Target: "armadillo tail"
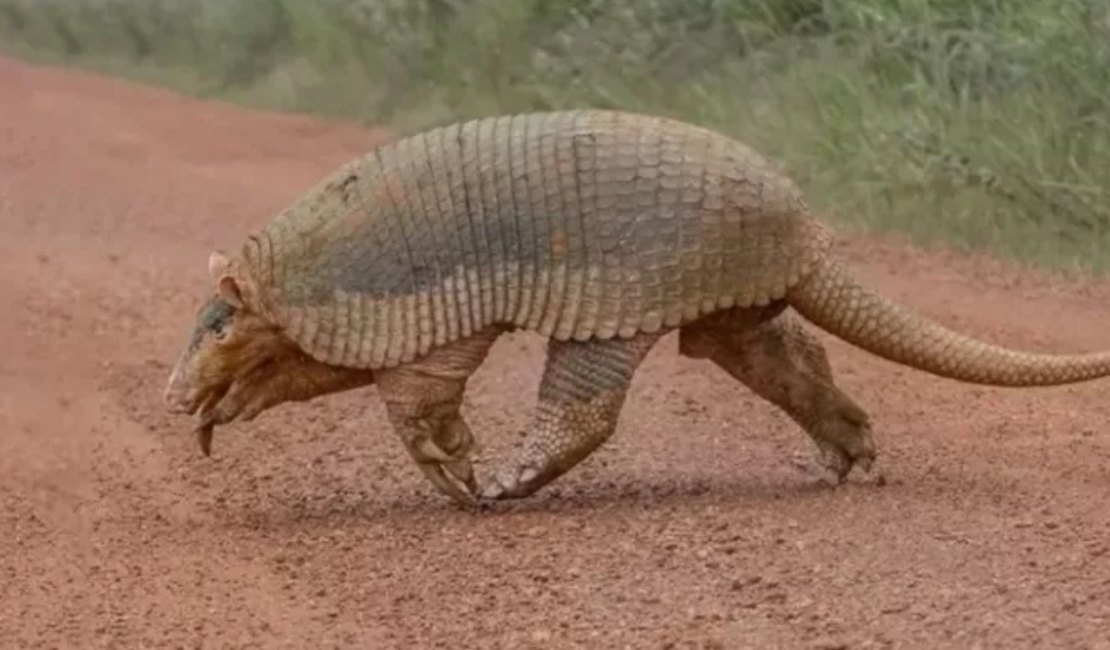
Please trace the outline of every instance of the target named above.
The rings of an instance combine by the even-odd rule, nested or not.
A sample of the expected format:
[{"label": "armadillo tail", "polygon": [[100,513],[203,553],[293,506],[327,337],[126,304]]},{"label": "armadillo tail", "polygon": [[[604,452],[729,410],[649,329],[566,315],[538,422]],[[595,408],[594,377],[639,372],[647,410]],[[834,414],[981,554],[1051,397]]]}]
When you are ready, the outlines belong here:
[{"label": "armadillo tail", "polygon": [[1070,355],[1038,354],[1007,349],[970,338],[927,320],[860,285],[843,266],[827,258],[817,263],[812,273],[790,291],[788,301],[799,313],[818,326],[846,341],[883,358],[936,375],[971,383],[1001,386],[1048,386],[1080,382],[1110,375],[1110,352]]}]

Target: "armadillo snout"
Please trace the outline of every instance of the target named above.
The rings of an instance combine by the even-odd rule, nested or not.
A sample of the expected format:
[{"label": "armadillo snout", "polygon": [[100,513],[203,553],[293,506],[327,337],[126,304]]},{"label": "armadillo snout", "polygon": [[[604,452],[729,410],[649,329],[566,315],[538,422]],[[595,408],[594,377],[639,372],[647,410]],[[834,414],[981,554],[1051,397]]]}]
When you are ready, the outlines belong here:
[{"label": "armadillo snout", "polygon": [[187,414],[191,410],[187,391],[180,380],[180,372],[175,369],[168,381],[162,395],[163,403],[169,412],[175,414]]},{"label": "armadillo snout", "polygon": [[169,412],[175,414],[184,414],[189,412],[188,407],[181,398],[180,394],[168,388],[163,393],[163,402]]}]

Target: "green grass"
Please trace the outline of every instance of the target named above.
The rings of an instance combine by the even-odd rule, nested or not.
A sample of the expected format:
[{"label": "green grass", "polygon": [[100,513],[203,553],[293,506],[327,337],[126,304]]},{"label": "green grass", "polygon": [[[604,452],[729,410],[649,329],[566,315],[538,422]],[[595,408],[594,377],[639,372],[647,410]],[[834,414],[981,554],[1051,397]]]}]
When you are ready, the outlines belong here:
[{"label": "green grass", "polygon": [[1052,266],[1110,270],[1110,3],[1101,0],[394,0],[0,0],[0,47],[19,56],[99,70],[206,96],[264,107],[356,118],[405,132],[459,118],[500,112],[582,106],[615,107],[679,116],[736,135],[780,162],[806,190],[812,204],[843,228],[905,232],[921,243],[938,241],[1005,254]]}]

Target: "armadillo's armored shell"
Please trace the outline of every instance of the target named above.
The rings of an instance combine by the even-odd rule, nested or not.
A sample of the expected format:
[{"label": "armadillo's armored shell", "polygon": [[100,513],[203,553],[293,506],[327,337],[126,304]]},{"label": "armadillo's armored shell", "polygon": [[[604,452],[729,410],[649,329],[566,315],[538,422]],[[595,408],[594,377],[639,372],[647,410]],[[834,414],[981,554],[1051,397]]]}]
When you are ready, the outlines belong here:
[{"label": "armadillo's armored shell", "polygon": [[784,295],[831,245],[828,232],[809,216],[798,189],[753,150],[711,131],[667,119],[607,111],[577,111],[495,117],[442,127],[380,147],[338,171],[277,217],[244,247],[244,261],[258,291],[256,307],[279,323],[313,357],[329,363],[371,368],[390,367],[494,323],[515,324],[560,340],[613,337],[677,326],[721,307],[765,304]]}]

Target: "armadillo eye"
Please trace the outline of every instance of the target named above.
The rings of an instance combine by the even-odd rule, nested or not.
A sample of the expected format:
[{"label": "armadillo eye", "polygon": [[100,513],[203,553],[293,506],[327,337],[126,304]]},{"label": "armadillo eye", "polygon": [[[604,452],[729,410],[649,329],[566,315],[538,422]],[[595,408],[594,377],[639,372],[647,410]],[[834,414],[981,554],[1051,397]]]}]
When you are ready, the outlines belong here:
[{"label": "armadillo eye", "polygon": [[216,341],[223,341],[227,337],[229,330],[229,323],[225,321],[222,321],[215,324],[211,329],[211,330]]}]

